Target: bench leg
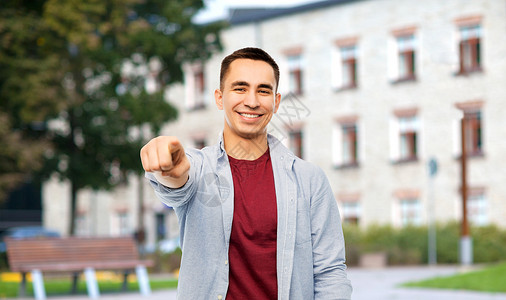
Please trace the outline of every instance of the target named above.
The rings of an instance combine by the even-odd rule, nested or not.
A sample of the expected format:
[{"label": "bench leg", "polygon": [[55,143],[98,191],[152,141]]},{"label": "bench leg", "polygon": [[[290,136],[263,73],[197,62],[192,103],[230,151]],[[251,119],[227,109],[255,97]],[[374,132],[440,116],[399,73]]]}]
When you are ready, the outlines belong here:
[{"label": "bench leg", "polygon": [[126,292],[128,288],[128,278],[129,272],[124,272],[123,275],[123,281],[121,290],[124,292]]},{"label": "bench leg", "polygon": [[137,266],[136,269],[136,273],[140,291],[143,296],[148,296],[152,293],[151,292],[147,271],[145,266]]},{"label": "bench leg", "polygon": [[74,272],[72,275],[72,282],[71,293],[73,294],[77,294],[78,286],[79,273],[78,272]]},{"label": "bench leg", "polygon": [[32,276],[32,281],[35,298],[38,300],[45,300],[46,298],[45,290],[44,285],[42,274],[40,270],[32,270],[31,274]]},{"label": "bench leg", "polygon": [[85,274],[87,288],[88,296],[89,298],[96,299],[100,297],[98,286],[94,269],[92,268],[86,268],[84,272]]},{"label": "bench leg", "polygon": [[26,295],[26,274],[25,272],[21,272],[21,281],[19,287],[18,293],[18,297],[25,297]]}]

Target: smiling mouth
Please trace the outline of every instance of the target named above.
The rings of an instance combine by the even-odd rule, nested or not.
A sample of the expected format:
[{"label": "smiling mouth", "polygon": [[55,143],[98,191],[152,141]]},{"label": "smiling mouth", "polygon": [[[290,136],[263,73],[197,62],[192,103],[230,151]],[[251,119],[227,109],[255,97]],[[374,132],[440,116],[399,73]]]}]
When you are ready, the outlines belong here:
[{"label": "smiling mouth", "polygon": [[238,113],[242,116],[246,118],[251,119],[259,118],[259,117],[263,115],[259,114],[254,114],[242,113]]}]

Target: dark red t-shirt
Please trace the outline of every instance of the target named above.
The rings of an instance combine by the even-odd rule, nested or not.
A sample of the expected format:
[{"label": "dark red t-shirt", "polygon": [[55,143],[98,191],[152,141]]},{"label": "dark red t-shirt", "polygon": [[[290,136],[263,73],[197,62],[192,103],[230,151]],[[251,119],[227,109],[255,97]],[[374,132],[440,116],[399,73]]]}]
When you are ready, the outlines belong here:
[{"label": "dark red t-shirt", "polygon": [[276,245],[277,231],[277,209],[274,179],[269,149],[261,157],[253,161],[235,159],[229,156],[230,165],[232,173],[234,188],[234,211],[229,250],[229,285],[226,300],[244,299],[277,299]]}]

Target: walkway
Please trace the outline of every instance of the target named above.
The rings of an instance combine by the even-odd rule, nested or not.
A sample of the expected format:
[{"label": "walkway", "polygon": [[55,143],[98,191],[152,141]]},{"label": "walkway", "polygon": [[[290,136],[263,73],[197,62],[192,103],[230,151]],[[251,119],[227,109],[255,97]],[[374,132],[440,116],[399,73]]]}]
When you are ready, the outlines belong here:
[{"label": "walkway", "polygon": [[[405,288],[399,287],[399,284],[409,281],[413,281],[440,276],[444,276],[459,273],[459,266],[439,266],[435,267],[419,266],[414,267],[392,267],[381,269],[372,269],[350,268],[348,271],[348,275],[353,284],[354,290],[352,300],[456,300],[506,300],[506,294],[498,294],[464,291],[456,291],[410,288]],[[166,290],[162,291],[154,291],[151,296],[144,298],[139,293],[103,294],[100,299],[103,300],[128,300],[133,299],[160,300],[176,300],[176,294],[175,290]],[[48,300],[84,300],[89,298],[83,296],[64,296],[60,297],[49,297]]]}]

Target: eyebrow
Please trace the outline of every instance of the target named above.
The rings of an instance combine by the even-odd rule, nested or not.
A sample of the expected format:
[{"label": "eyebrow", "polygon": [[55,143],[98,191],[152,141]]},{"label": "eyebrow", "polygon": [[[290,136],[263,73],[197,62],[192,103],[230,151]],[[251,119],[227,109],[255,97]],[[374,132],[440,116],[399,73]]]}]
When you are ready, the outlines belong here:
[{"label": "eyebrow", "polygon": [[231,87],[242,86],[248,86],[249,88],[250,84],[244,81],[236,81],[231,83]]},{"label": "eyebrow", "polygon": [[[248,82],[244,81],[236,81],[231,83],[231,87],[241,86],[245,86],[249,87],[251,85]],[[259,84],[258,88],[264,88],[268,89],[273,90],[273,86],[271,84],[263,83],[261,84]]]}]

